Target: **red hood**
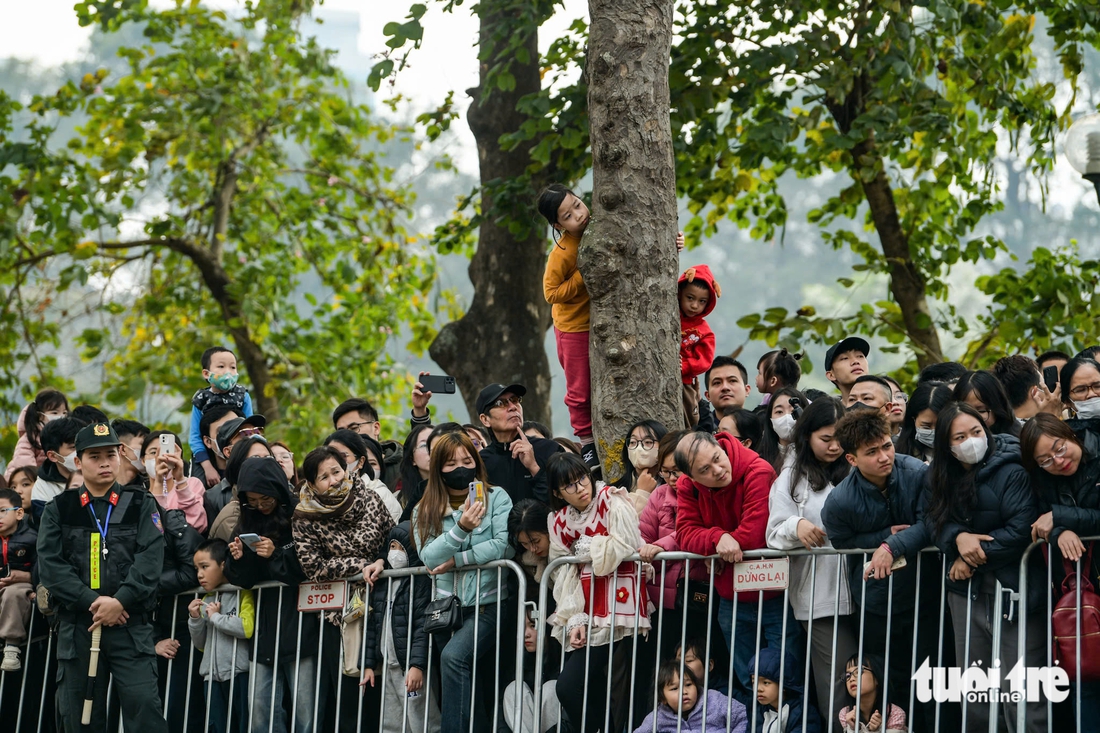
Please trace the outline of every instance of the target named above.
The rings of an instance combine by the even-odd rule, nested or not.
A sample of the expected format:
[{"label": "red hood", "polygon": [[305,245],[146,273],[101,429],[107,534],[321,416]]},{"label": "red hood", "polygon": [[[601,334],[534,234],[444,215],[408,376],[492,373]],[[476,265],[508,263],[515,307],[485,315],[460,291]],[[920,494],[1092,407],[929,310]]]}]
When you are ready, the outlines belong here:
[{"label": "red hood", "polygon": [[678,279],[678,287],[686,282],[704,284],[710,292],[710,297],[701,315],[695,319],[704,318],[712,312],[716,306],[717,299],[721,296],[721,288],[716,282],[708,265],[697,265],[687,269]]}]

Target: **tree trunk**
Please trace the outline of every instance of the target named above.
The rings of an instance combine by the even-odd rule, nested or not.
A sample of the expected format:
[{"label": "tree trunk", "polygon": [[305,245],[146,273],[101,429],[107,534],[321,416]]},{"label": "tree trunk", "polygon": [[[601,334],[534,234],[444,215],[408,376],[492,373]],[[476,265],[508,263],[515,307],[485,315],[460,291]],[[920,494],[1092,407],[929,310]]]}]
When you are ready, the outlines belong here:
[{"label": "tree trunk", "polygon": [[593,202],[591,220],[582,241],[579,264],[591,299],[590,354],[594,432],[607,480],[615,480],[624,472],[620,457],[627,428],[640,419],[653,418],[673,429],[683,423],[679,361],[680,334],[676,282],[678,262],[675,245],[677,213],[668,80],[673,18],[673,0],[588,0],[591,20],[587,66],[590,135],[593,158]]},{"label": "tree trunk", "polygon": [[[480,86],[469,91],[474,100],[467,117],[478,146],[483,219],[480,224],[478,246],[468,271],[475,291],[469,310],[459,320],[446,324],[429,347],[430,356],[456,381],[473,421],[477,422],[475,404],[477,394],[487,383],[523,383],[528,390],[524,402],[525,419],[550,423],[550,371],[543,339],[550,321],[550,307],[543,297],[542,281],[548,243],[544,228],[534,224],[536,191],[509,192],[507,201],[495,201],[491,184],[522,179],[532,161],[528,152],[538,141],[506,151],[499,145],[500,136],[517,131],[528,117],[515,109],[521,97],[538,92],[541,87],[536,31],[532,30],[524,45],[530,61],[523,65],[513,56],[509,59],[516,86],[511,92],[495,88],[483,99],[489,71],[515,31],[515,17],[506,10],[512,3],[507,0],[483,0],[480,4]],[[519,240],[508,230],[511,218],[530,224],[526,236]],[[543,181],[536,181],[531,189],[537,188]]]},{"label": "tree trunk", "polygon": [[[915,353],[920,368],[944,361],[937,329],[933,322],[925,293],[925,282],[911,255],[908,238],[901,225],[890,183],[885,173],[884,162],[876,149],[873,137],[868,137],[854,145],[850,152],[849,170],[852,178],[861,183],[890,273],[890,291],[902,314],[906,335]],[[841,133],[848,134],[855,119],[865,111],[867,80],[863,75],[853,81],[852,89],[842,101],[827,99],[827,105]],[[876,170],[875,176],[869,181],[864,180],[860,172],[866,169]]]}]

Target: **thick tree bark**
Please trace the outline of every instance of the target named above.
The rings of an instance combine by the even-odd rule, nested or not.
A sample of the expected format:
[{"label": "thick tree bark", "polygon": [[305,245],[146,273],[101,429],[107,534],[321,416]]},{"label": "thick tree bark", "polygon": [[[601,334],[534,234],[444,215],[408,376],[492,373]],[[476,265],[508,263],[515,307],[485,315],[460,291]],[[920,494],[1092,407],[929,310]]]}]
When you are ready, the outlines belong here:
[{"label": "thick tree bark", "polygon": [[[911,256],[908,237],[902,228],[891,186],[885,172],[884,162],[876,148],[874,138],[869,136],[855,145],[850,152],[849,170],[852,177],[861,184],[890,272],[890,292],[901,311],[907,337],[915,352],[920,368],[943,361],[942,349],[937,329],[933,322],[925,293],[925,281]],[[845,134],[850,133],[852,121],[865,111],[865,90],[867,86],[865,76],[854,80],[852,89],[843,101],[827,100],[827,104],[841,132]],[[875,170],[876,174],[869,182],[863,179],[861,171],[868,168]]]},{"label": "thick tree bark", "polygon": [[671,429],[682,423],[676,252],[677,208],[671,132],[668,76],[672,34],[673,0],[589,0],[591,22],[587,65],[590,136],[593,158],[593,202],[591,220],[582,241],[579,264],[592,301],[590,353],[594,431],[607,479],[614,480],[623,473],[620,457],[627,428],[639,419],[657,419]]},{"label": "thick tree bark", "polygon": [[[524,402],[525,419],[550,423],[550,371],[543,339],[550,321],[550,307],[543,298],[542,281],[548,243],[545,230],[533,222],[538,180],[526,194],[510,191],[508,200],[495,201],[491,184],[521,179],[531,163],[530,146],[503,151],[499,144],[500,136],[517,131],[528,117],[515,109],[521,97],[541,90],[537,33],[532,29],[524,45],[530,60],[526,65],[512,57],[510,70],[516,81],[512,92],[495,88],[483,97],[490,69],[515,31],[515,17],[507,11],[510,0],[482,0],[480,7],[480,86],[470,91],[473,99],[467,118],[478,145],[483,219],[480,224],[478,246],[468,271],[475,291],[469,310],[459,320],[446,324],[428,349],[432,357],[449,375],[454,376],[474,423],[476,394],[488,383],[523,383],[528,390]],[[518,239],[509,232],[509,218],[532,224],[526,237]]]}]

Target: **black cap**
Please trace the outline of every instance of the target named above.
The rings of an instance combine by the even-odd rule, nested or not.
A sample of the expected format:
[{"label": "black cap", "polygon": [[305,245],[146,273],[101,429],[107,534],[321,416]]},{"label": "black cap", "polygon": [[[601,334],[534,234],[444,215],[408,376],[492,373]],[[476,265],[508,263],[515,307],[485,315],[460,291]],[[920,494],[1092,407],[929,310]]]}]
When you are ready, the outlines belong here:
[{"label": "black cap", "polygon": [[108,423],[101,422],[85,426],[77,434],[75,440],[75,451],[78,455],[89,448],[120,446],[121,442],[114,431]]},{"label": "black cap", "polygon": [[262,428],[266,426],[266,420],[263,415],[255,414],[246,418],[235,418],[228,421],[220,426],[217,432],[217,444],[219,451],[227,447],[234,436],[242,429],[247,426]]},{"label": "black cap", "polygon": [[487,414],[492,404],[498,400],[503,394],[509,392],[518,396],[522,396],[526,394],[526,389],[523,385],[515,384],[506,386],[498,383],[486,386],[479,394],[476,403],[476,407],[478,414]]},{"label": "black cap", "polygon": [[828,349],[825,359],[825,370],[830,371],[836,355],[852,351],[859,351],[865,356],[869,355],[870,345],[866,340],[857,336],[845,338]]}]

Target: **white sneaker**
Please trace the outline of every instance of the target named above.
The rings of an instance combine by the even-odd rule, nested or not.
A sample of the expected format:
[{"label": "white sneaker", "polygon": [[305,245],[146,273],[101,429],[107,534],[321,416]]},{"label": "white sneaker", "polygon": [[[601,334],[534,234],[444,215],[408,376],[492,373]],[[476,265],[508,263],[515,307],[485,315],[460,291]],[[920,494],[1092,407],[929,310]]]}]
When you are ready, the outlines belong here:
[{"label": "white sneaker", "polygon": [[15,672],[21,670],[20,651],[19,647],[12,645],[5,645],[3,652],[3,660],[0,664],[0,671],[7,672]]}]

